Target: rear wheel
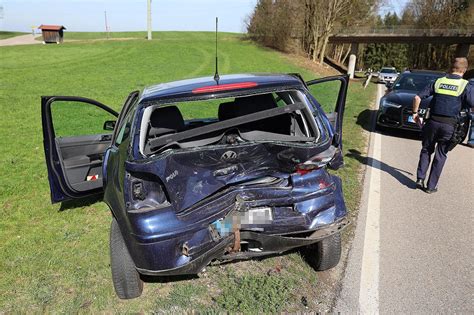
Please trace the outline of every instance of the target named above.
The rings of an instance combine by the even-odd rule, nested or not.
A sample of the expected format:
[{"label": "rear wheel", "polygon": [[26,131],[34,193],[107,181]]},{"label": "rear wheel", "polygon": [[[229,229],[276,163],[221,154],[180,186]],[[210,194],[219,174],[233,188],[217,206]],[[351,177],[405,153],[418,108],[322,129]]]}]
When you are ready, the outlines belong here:
[{"label": "rear wheel", "polygon": [[340,233],[336,233],[322,240],[321,241],[305,247],[302,252],[305,259],[310,266],[317,271],[322,271],[330,269],[336,266],[339,262],[341,255],[341,237]]},{"label": "rear wheel", "polygon": [[130,299],[138,297],[141,295],[143,288],[143,283],[132,259],[129,253],[119,227],[115,218],[114,217],[111,224],[110,237],[110,247],[111,267],[113,284],[117,295],[120,299]]}]

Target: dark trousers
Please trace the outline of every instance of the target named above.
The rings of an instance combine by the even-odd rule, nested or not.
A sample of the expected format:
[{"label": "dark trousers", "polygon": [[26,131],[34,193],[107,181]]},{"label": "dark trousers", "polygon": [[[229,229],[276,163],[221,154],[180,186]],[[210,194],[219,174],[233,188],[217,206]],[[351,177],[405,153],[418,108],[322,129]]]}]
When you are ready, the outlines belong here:
[{"label": "dark trousers", "polygon": [[425,180],[432,154],[435,153],[434,159],[432,164],[427,186],[428,189],[433,189],[437,187],[438,181],[447,158],[447,148],[449,144],[449,140],[453,134],[454,130],[454,126],[446,123],[437,122],[432,120],[429,120],[422,129],[422,148],[420,154],[420,158],[417,171],[417,178]]},{"label": "dark trousers", "polygon": [[471,113],[470,132],[469,130],[469,133],[468,144],[474,145],[474,113]]}]

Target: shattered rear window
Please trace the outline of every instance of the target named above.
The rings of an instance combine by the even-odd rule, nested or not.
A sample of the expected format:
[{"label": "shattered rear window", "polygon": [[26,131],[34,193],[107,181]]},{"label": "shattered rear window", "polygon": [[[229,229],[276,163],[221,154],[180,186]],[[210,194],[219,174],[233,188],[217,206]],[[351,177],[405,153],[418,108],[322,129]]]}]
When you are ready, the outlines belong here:
[{"label": "shattered rear window", "polygon": [[177,149],[231,143],[235,144],[253,141],[308,142],[314,142],[318,135],[318,131],[309,120],[313,119],[306,103],[306,99],[300,91],[283,91],[275,93],[268,93],[226,98],[177,102],[166,104],[151,105],[145,108],[140,129],[140,150],[145,156],[161,152],[166,149]]}]

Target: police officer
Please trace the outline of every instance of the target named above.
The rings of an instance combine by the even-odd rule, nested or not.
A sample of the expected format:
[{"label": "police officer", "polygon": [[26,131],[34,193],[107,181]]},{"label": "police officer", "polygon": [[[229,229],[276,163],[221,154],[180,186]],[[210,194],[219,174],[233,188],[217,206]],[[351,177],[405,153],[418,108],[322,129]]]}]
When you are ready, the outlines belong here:
[{"label": "police officer", "polygon": [[[454,132],[455,127],[457,123],[457,118],[462,108],[474,107],[474,86],[468,84],[467,80],[461,78],[466,71],[468,66],[467,58],[456,58],[452,65],[450,73],[444,77],[439,78],[414,97],[413,102],[413,117],[415,121],[419,120],[417,112],[422,99],[433,96],[429,106],[430,110],[430,116],[427,122],[423,127],[422,132],[422,146],[417,171],[417,188],[422,189],[428,193],[433,193],[437,191],[437,184],[447,157],[449,142]],[[424,182],[433,152],[435,154],[426,188]]]}]

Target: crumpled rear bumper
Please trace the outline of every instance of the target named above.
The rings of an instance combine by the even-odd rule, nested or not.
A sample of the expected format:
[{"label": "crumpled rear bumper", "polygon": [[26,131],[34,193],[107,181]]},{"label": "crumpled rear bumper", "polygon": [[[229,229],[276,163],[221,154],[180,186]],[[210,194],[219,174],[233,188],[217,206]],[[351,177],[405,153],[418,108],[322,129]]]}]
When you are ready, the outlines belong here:
[{"label": "crumpled rear bumper", "polygon": [[136,268],[143,275],[164,276],[194,274],[201,272],[212,260],[221,259],[228,261],[238,259],[245,259],[277,253],[281,253],[291,249],[315,243],[343,230],[351,222],[345,217],[333,223],[312,231],[306,231],[305,236],[299,235],[272,235],[251,231],[240,231],[240,239],[253,240],[259,242],[264,250],[258,253],[252,252],[237,252],[233,253],[229,251],[234,243],[234,233],[220,240],[212,246],[196,255],[187,262],[175,268],[160,270],[152,270],[141,268]]},{"label": "crumpled rear bumper", "polygon": [[[127,246],[138,270],[143,274],[156,275],[172,275],[195,274],[201,271],[211,260],[218,259],[233,260],[284,252],[290,249],[314,243],[340,230],[347,225],[347,211],[344,203],[341,180],[322,169],[300,176],[292,176],[290,186],[287,181],[278,182],[273,186],[256,187],[236,186],[212,196],[186,213],[177,214],[173,209],[165,208],[142,212],[128,213],[129,226],[125,228],[132,233],[123,233]],[[269,222],[248,222],[228,220],[263,208],[271,209],[272,217]]]}]

